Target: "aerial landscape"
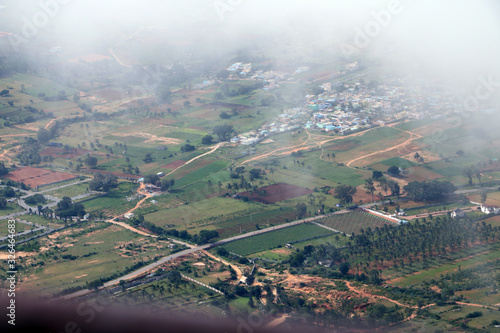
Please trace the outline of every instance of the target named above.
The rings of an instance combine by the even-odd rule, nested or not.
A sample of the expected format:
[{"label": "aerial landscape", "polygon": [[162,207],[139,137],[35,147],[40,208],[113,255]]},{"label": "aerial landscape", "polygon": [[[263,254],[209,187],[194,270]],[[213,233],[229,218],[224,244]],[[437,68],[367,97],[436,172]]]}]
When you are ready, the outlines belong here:
[{"label": "aerial landscape", "polygon": [[0,0],[0,299],[3,331],[37,327],[37,332],[103,332],[144,321],[156,328],[179,325],[178,331],[237,332],[500,332],[500,43],[500,6],[495,0],[390,1],[208,0],[160,1]]}]

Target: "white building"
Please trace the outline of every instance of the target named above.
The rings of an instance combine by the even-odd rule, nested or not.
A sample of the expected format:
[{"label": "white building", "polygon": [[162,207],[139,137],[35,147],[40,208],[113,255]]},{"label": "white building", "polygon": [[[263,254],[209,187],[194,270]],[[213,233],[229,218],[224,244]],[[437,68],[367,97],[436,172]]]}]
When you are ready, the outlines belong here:
[{"label": "white building", "polygon": [[486,214],[499,214],[500,212],[500,207],[494,206],[489,206],[481,205],[481,211]]}]

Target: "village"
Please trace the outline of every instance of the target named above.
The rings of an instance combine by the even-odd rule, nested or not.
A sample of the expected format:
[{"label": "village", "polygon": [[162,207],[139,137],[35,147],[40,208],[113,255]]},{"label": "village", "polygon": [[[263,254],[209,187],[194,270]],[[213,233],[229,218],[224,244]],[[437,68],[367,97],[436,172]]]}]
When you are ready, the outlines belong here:
[{"label": "village", "polygon": [[[395,76],[383,82],[370,81],[366,82],[362,77],[356,83],[346,82],[339,79],[346,75],[358,73],[361,69],[357,61],[345,65],[344,71],[334,71],[331,76],[331,80],[321,84],[317,95],[309,94],[304,96],[304,104],[284,110],[273,122],[263,124],[260,128],[231,137],[231,144],[254,145],[275,134],[303,129],[321,132],[332,135],[345,135],[398,121],[404,121],[443,118],[446,114],[464,108],[454,101],[452,92],[446,91],[433,90],[422,88],[426,83],[422,82],[418,85],[408,86],[402,79]],[[308,66],[300,67],[293,73],[270,71],[265,72],[260,71],[252,72],[252,65],[239,62],[231,65],[227,69],[233,79],[252,77],[251,80],[263,81],[266,85],[261,89],[268,91],[279,87],[280,82],[291,82],[296,81],[295,74],[310,70]]]}]

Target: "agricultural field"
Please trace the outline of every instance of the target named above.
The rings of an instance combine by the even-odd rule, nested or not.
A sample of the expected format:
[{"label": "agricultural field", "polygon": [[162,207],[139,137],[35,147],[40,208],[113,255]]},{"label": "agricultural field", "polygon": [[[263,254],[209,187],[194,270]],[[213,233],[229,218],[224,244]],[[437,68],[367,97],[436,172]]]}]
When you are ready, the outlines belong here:
[{"label": "agricultural field", "polygon": [[114,216],[124,213],[135,206],[137,200],[128,201],[126,198],[134,194],[137,184],[126,182],[120,182],[117,188],[109,191],[105,196],[86,201],[84,205],[87,212],[91,212],[100,211],[106,214],[110,214]]},{"label": "agricultural field", "polygon": [[[171,251],[167,247],[168,242],[158,241],[128,231],[116,226],[97,222],[89,225],[84,225],[53,234],[48,237],[38,240],[42,249],[39,254],[29,257],[25,261],[34,263],[33,268],[25,264],[26,269],[21,272],[23,284],[22,292],[29,292],[35,290],[41,294],[50,294],[71,287],[81,286],[102,276],[107,276],[112,274],[136,263],[140,254],[140,260],[147,260],[159,255],[166,255]],[[59,251],[54,250],[55,245],[65,250]],[[68,270],[68,265],[71,265],[71,270]],[[43,261],[44,265],[39,264]]]},{"label": "agricultural field", "polygon": [[331,215],[317,220],[317,222],[324,225],[349,235],[353,234],[359,234],[363,228],[365,230],[370,227],[373,231],[377,227],[381,228],[385,225],[396,225],[395,222],[383,218],[360,210],[355,210],[355,211],[339,214]]},{"label": "agricultural field", "polygon": [[37,168],[27,167],[23,167],[23,168],[13,171],[6,175],[6,177],[14,181],[22,182],[31,187],[36,188],[36,187],[64,181],[78,178],[78,176],[72,174],[55,171],[48,170]]},{"label": "agricultural field", "polygon": [[238,195],[242,197],[246,197],[250,200],[260,202],[266,204],[270,204],[282,201],[289,199],[306,195],[312,193],[312,191],[307,189],[298,187],[290,184],[279,183],[277,184],[271,185],[264,187],[259,188],[255,191],[251,192],[247,191],[238,193]]},{"label": "agricultural field", "polygon": [[348,241],[348,237],[343,235],[339,233],[332,235],[318,238],[310,240],[298,242],[291,244],[296,248],[303,249],[305,246],[310,245],[316,246],[322,244],[330,244],[338,248],[345,247]]},{"label": "agricultural field", "polygon": [[50,195],[59,198],[65,197],[63,196],[74,197],[83,194],[88,193],[89,184],[86,182],[84,183],[83,183],[72,185],[67,186],[57,189],[50,191],[45,192],[42,194]]},{"label": "agricultural field", "polygon": [[266,250],[272,249],[279,246],[283,246],[288,243],[313,237],[331,234],[332,232],[323,228],[319,227],[315,225],[306,223],[296,226],[289,227],[236,241],[226,244],[222,246],[230,252],[245,256]]}]

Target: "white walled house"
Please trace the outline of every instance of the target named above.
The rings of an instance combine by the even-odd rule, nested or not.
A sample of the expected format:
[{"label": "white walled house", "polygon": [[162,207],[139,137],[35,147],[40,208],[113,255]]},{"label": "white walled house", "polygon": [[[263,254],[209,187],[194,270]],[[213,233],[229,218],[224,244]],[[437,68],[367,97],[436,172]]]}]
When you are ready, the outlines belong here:
[{"label": "white walled house", "polygon": [[500,207],[494,206],[490,206],[482,205],[481,207],[481,211],[486,214],[499,214],[500,212]]}]

